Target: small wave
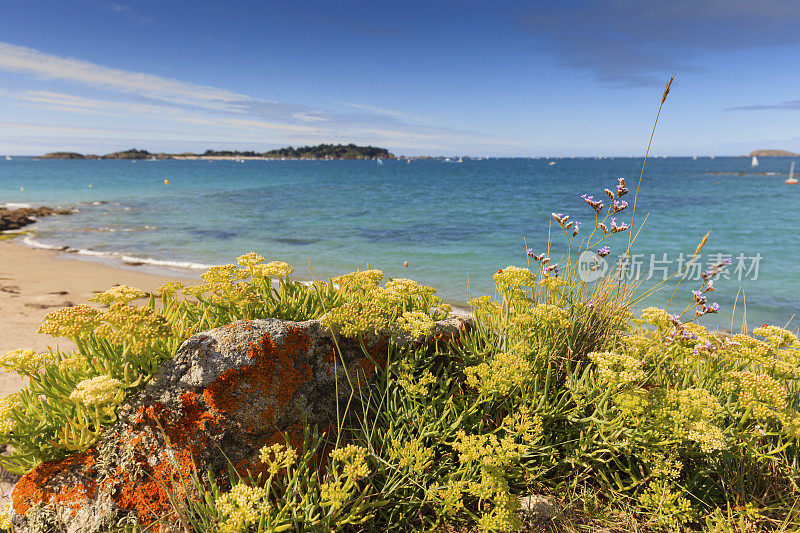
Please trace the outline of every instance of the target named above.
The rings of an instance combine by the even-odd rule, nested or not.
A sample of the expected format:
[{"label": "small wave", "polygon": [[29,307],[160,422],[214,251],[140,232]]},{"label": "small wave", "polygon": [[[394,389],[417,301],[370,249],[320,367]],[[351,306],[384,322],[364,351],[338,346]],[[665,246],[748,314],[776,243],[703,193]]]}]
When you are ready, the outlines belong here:
[{"label": "small wave", "polygon": [[2,204],[2,206],[11,209],[28,208],[32,208],[33,204],[28,203],[24,203],[8,202],[9,203]]},{"label": "small wave", "polygon": [[135,232],[148,231],[158,229],[154,226],[146,226],[148,225],[138,228],[117,228],[109,227],[89,228],[85,228],[80,231],[111,232]]},{"label": "small wave", "polygon": [[121,255],[121,259],[127,263],[139,263],[156,266],[160,266],[198,270],[206,270],[212,267],[213,265],[194,262],[178,261],[159,260],[151,258],[142,258],[133,256]]},{"label": "small wave", "polygon": [[179,269],[198,270],[206,270],[214,266],[197,262],[160,260],[152,258],[131,256],[116,252],[106,252],[87,249],[76,249],[61,245],[53,245],[41,242],[35,239],[33,235],[28,235],[21,241],[28,246],[40,249],[61,251],[78,255],[91,257],[113,259],[129,264],[141,264]]},{"label": "small wave", "polygon": [[56,245],[52,245],[40,242],[36,240],[33,235],[28,235],[23,238],[22,242],[27,245],[34,248],[52,250],[66,250],[69,248],[65,246]]}]

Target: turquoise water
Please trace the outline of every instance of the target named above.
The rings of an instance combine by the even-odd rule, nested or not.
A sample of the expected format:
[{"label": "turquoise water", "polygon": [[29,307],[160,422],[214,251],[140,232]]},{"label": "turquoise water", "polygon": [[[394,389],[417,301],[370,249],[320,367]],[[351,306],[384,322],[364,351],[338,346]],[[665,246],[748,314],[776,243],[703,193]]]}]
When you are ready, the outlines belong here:
[{"label": "turquoise water", "polygon": [[[564,213],[584,223],[579,237],[588,235],[594,214],[579,196],[585,192],[604,199],[603,188],[615,188],[617,177],[627,177],[631,193],[625,198],[632,204],[642,160],[637,158],[579,159],[536,159],[491,159],[448,163],[440,160],[388,161],[380,167],[373,161],[249,161],[245,163],[194,161],[56,161],[21,159],[0,162],[0,202],[77,207],[77,215],[45,219],[32,227],[36,231],[29,244],[78,248],[106,261],[148,261],[163,268],[200,266],[230,262],[239,254],[252,250],[293,265],[299,278],[317,277],[340,274],[369,264],[393,276],[410,277],[437,287],[440,295],[455,303],[467,301],[469,284],[472,296],[493,293],[491,273],[510,264],[525,265],[525,242],[537,252],[545,249],[552,212]],[[800,249],[796,232],[800,221],[800,188],[783,184],[791,159],[765,157],[755,170],[746,158],[650,159],[637,206],[637,221],[647,220],[633,251],[643,255],[643,274],[648,275],[651,254],[666,255],[673,271],[681,253],[691,254],[706,231],[713,230],[703,253],[703,263],[716,259],[715,255],[743,257],[748,268],[759,253],[758,278],[719,280],[714,298],[724,309],[709,321],[730,328],[730,313],[738,290],[745,291],[749,325],[771,322],[785,325],[800,308]],[[627,232],[606,240],[614,254],[625,250]],[[683,304],[695,283],[683,285],[676,297]],[[617,219],[630,222],[630,206]],[[563,238],[556,237],[555,259]],[[664,303],[660,294],[651,303]]]}]

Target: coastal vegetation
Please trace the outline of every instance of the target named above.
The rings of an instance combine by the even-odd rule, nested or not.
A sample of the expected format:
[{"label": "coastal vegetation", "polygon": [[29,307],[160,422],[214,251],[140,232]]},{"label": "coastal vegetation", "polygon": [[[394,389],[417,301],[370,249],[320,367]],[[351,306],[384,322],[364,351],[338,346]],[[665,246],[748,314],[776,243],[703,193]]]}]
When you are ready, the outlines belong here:
[{"label": "coastal vegetation", "polygon": [[85,155],[73,152],[54,152],[43,155],[40,159],[182,159],[205,158],[232,158],[293,159],[395,159],[396,156],[384,148],[368,146],[358,146],[352,143],[347,145],[322,144],[315,146],[306,146],[297,148],[289,147],[264,152],[229,150],[214,150],[210,149],[201,154],[187,152],[179,154],[156,153],[134,148],[100,156],[94,155]]},{"label": "coastal vegetation", "polygon": [[[473,327],[451,345],[389,344],[355,422],[344,422],[330,432],[306,427],[303,443],[275,443],[260,450],[263,470],[241,472],[232,466],[226,478],[202,471],[171,486],[172,521],[185,531],[515,531],[519,530],[690,531],[748,532],[793,530],[800,527],[800,343],[796,332],[769,325],[736,333],[712,331],[696,323],[699,317],[721,311],[712,300],[715,280],[730,264],[724,260],[704,271],[699,285],[675,293],[677,306],[646,307],[639,286],[621,269],[589,282],[580,274],[585,264],[575,258],[607,256],[612,248],[629,252],[635,241],[637,189],[630,206],[628,181],[622,178],[604,190],[584,194],[584,213],[552,215],[552,234],[565,241],[567,251],[562,258],[551,257],[550,248],[520,250],[521,266],[510,265],[493,274],[495,293],[470,300]],[[1,366],[30,380],[27,388],[0,401],[0,440],[14,450],[0,460],[11,471],[26,472],[43,461],[70,456],[93,446],[115,419],[118,407],[146,383],[189,335],[238,320],[273,317],[296,321],[319,317],[341,338],[361,339],[380,330],[399,336],[430,337],[435,321],[453,312],[430,288],[406,279],[389,279],[374,268],[307,284],[290,279],[292,267],[249,252],[232,264],[211,268],[194,287],[169,282],[152,295],[131,287],[117,286],[92,298],[95,306],[74,306],[49,314],[39,332],[72,340],[77,350],[40,353],[22,349],[4,355]],[[556,511],[547,517],[527,515],[522,507],[538,497],[550,502]],[[707,234],[673,278],[682,280],[707,243]],[[127,531],[146,531],[153,524],[127,524]],[[0,518],[0,527],[9,527],[8,515]]]}]

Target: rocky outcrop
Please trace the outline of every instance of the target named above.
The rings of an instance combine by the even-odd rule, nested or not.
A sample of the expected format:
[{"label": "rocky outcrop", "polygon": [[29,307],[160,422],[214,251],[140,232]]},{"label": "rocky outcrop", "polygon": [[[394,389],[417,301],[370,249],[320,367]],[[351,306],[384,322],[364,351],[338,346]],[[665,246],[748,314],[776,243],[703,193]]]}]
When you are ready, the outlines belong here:
[{"label": "rocky outcrop", "polygon": [[[312,425],[335,434],[338,419],[344,416],[349,401],[351,414],[358,413],[356,390],[369,384],[377,366],[386,360],[389,347],[389,335],[373,336],[363,343],[335,336],[321,321],[291,322],[275,319],[241,321],[190,337],[143,390],[129,398],[118,411],[118,419],[94,448],[66,459],[42,464],[19,480],[12,494],[12,519],[18,532],[59,530],[69,533],[103,531],[134,520],[142,524],[158,522],[156,529],[170,530],[171,507],[166,487],[191,487],[192,474],[213,471],[223,480],[230,461],[236,468],[259,472],[258,450],[266,444],[283,443],[286,435],[295,446],[301,444],[304,427]],[[469,326],[468,319],[452,318],[437,323],[433,342],[454,342]],[[421,343],[423,339],[406,339],[403,343]]]},{"label": "rocky outcrop", "polygon": [[46,207],[9,209],[4,207],[0,207],[0,232],[7,230],[16,230],[35,222],[37,218],[54,215],[72,214],[72,211],[68,209],[57,209]]}]

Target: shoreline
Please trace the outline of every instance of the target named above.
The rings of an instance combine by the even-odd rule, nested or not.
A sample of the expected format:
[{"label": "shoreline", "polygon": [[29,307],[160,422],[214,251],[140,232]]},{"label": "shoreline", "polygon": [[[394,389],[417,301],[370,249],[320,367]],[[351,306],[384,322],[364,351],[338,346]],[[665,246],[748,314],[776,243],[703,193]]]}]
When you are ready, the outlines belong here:
[{"label": "shoreline", "polygon": [[[58,339],[38,334],[37,330],[47,313],[72,305],[87,304],[90,297],[117,284],[131,285],[148,292],[153,291],[163,283],[179,280],[189,284],[197,284],[199,278],[177,272],[172,275],[148,272],[140,267],[130,267],[110,265],[99,261],[83,260],[60,251],[37,249],[26,245],[16,239],[0,241],[0,310],[3,314],[3,319],[0,323],[0,355],[17,348],[29,348],[38,351],[46,351],[48,346],[70,349],[73,345],[65,339]],[[0,397],[19,390],[23,383],[14,375],[0,372]]]}]

